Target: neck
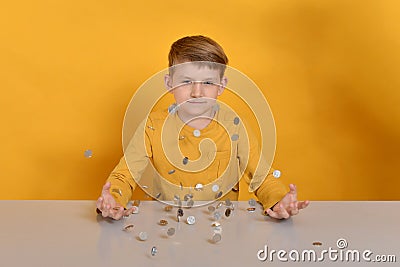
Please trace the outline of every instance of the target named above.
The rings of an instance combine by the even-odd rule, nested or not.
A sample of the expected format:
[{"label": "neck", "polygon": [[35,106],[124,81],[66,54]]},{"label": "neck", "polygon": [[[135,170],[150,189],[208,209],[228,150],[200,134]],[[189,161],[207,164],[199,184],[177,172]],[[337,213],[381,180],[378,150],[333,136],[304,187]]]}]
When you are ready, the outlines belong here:
[{"label": "neck", "polygon": [[208,126],[211,123],[212,119],[215,115],[215,111],[211,110],[201,115],[198,115],[202,117],[195,116],[198,118],[194,118],[190,115],[183,114],[178,111],[177,113],[180,119],[186,124],[191,127],[196,129],[201,130]]}]

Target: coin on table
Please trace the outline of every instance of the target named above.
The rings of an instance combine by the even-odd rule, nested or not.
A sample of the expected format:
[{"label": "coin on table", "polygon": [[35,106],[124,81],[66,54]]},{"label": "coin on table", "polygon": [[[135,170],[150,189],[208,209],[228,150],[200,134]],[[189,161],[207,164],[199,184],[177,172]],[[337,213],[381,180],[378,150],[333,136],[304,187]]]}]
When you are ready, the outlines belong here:
[{"label": "coin on table", "polygon": [[196,221],[194,216],[188,216],[187,218],[187,222],[189,225],[193,225],[195,222]]},{"label": "coin on table", "polygon": [[222,225],[218,222],[216,221],[211,224],[213,227],[219,227]]},{"label": "coin on table", "polygon": [[216,209],[219,209],[221,207],[223,207],[221,206],[225,203],[221,201],[221,202],[218,203],[216,207]]},{"label": "coin on table", "polygon": [[175,233],[175,228],[172,228],[172,227],[167,230],[167,235],[170,236],[174,235]]},{"label": "coin on table", "polygon": [[222,216],[223,215],[219,212],[217,210],[214,214],[214,218],[216,221],[220,219]]},{"label": "coin on table", "polygon": [[160,225],[164,226],[168,224],[168,221],[163,219],[162,218],[159,222]]},{"label": "coin on table", "polygon": [[215,207],[211,205],[209,206],[208,207],[208,211],[210,212],[214,212],[215,211]]},{"label": "coin on table", "polygon": [[225,216],[228,217],[231,215],[231,211],[233,211],[229,208],[228,207],[225,211]]},{"label": "coin on table", "polygon": [[134,226],[133,224],[128,224],[123,227],[123,231],[129,232],[133,230]]},{"label": "coin on table", "polygon": [[214,233],[213,238],[212,236],[212,241],[215,243],[219,242],[222,238],[221,234],[217,233]]},{"label": "coin on table", "polygon": [[214,233],[222,234],[222,227],[215,227],[213,230]]},{"label": "coin on table", "polygon": [[232,205],[232,201],[231,203],[230,199],[226,199],[225,202],[226,207],[227,206],[231,206]]},{"label": "coin on table", "polygon": [[312,243],[314,244],[312,245],[317,246],[322,246],[322,242],[316,241]]},{"label": "coin on table", "polygon": [[147,232],[140,232],[139,234],[139,238],[142,242],[143,241],[147,240],[148,236]]},{"label": "coin on table", "polygon": [[173,207],[172,205],[168,205],[164,207],[164,210],[168,212],[171,211],[172,211]]},{"label": "coin on table", "polygon": [[256,205],[256,202],[252,197],[248,202],[251,207],[252,205],[252,207]]},{"label": "coin on table", "polygon": [[137,206],[132,206],[132,214],[136,214],[139,213],[139,207]]},{"label": "coin on table", "polygon": [[256,211],[255,210],[255,208],[254,207],[251,207],[247,208],[247,211],[252,212]]}]

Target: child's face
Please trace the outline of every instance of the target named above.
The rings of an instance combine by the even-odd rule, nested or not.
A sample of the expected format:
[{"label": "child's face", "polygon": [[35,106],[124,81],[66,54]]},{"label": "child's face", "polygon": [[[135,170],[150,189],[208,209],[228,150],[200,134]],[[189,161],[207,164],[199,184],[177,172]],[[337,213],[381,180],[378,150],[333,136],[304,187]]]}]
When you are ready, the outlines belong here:
[{"label": "child's face", "polygon": [[213,107],[218,96],[221,95],[227,82],[226,77],[220,77],[220,69],[212,69],[206,66],[201,66],[194,64],[182,64],[175,68],[172,75],[166,75],[165,80],[167,88],[174,96],[176,102],[179,106],[178,112],[182,115],[191,117],[204,116],[210,116]]}]

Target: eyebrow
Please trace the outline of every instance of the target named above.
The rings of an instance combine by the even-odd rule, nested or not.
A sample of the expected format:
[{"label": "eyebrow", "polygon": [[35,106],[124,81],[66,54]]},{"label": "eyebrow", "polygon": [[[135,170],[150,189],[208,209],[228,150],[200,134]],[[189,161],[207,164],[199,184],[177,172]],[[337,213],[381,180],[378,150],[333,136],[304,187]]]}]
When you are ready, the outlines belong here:
[{"label": "eyebrow", "polygon": [[[181,79],[195,80],[191,77],[187,76],[186,76],[179,76],[176,78]],[[215,79],[214,77],[208,77],[204,79],[202,80],[204,81],[211,81]]]}]

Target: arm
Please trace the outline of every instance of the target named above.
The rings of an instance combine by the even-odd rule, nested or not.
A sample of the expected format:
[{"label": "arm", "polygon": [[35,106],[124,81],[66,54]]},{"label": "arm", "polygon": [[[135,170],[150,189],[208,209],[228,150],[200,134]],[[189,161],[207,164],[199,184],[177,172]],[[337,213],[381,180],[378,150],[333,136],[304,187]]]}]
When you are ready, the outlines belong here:
[{"label": "arm", "polygon": [[146,125],[151,124],[150,120],[146,123],[145,119],[139,126],[130,142],[124,152],[124,157],[122,157],[119,163],[113,170],[108,178],[106,183],[103,187],[102,193],[97,202],[97,209],[102,213],[103,217],[111,217],[115,219],[119,219],[123,216],[131,213],[133,209],[124,210],[132,196],[132,192],[136,187],[136,183],[140,178],[142,173],[146,167],[149,159],[152,155],[150,142],[151,138],[151,132],[148,132]]}]

